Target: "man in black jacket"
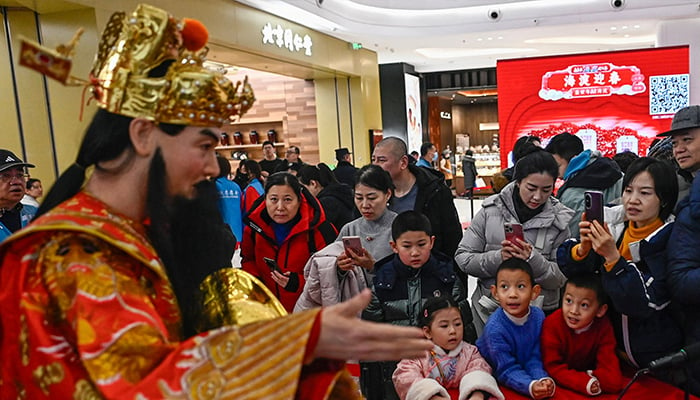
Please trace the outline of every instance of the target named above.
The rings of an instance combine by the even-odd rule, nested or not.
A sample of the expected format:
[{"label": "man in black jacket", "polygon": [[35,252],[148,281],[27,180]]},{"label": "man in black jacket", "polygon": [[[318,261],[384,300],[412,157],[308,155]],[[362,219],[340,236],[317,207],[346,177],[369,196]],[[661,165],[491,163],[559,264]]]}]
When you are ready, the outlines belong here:
[{"label": "man in black jacket", "polygon": [[451,191],[444,183],[444,176],[438,171],[409,165],[407,149],[404,141],[397,137],[388,137],[377,143],[372,156],[372,163],[381,167],[391,175],[395,188],[394,193],[390,201],[389,208],[393,211],[398,213],[408,210],[420,211],[429,218],[434,227],[433,232],[436,238],[434,248],[448,256],[453,257],[462,237],[462,229],[454,203]]},{"label": "man in black jacket", "polygon": [[340,148],[335,150],[336,159],[338,162],[336,167],[333,171],[335,176],[338,181],[351,187],[354,188],[355,182],[355,176],[358,170],[351,162],[351,154],[347,148]]}]

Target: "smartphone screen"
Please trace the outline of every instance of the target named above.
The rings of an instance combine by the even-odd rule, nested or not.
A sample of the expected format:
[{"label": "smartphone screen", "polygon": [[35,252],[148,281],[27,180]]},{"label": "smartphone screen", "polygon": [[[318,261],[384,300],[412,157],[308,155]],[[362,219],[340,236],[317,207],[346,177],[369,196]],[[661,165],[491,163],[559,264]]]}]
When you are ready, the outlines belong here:
[{"label": "smartphone screen", "polygon": [[276,261],[273,259],[265,257],[263,257],[264,262],[265,262],[270,269],[272,271],[276,271],[282,273]]},{"label": "smartphone screen", "polygon": [[586,191],[584,194],[586,220],[589,221],[597,220],[600,224],[604,224],[603,199],[603,193],[599,191]]},{"label": "smartphone screen", "polygon": [[504,225],[505,239],[511,242],[515,245],[520,246],[516,239],[519,239],[525,242],[522,225],[515,223],[506,223]]},{"label": "smartphone screen", "polygon": [[359,236],[344,236],[342,239],[343,244],[346,249],[352,249],[352,251],[356,254],[361,255],[363,247],[362,246],[361,240]]}]

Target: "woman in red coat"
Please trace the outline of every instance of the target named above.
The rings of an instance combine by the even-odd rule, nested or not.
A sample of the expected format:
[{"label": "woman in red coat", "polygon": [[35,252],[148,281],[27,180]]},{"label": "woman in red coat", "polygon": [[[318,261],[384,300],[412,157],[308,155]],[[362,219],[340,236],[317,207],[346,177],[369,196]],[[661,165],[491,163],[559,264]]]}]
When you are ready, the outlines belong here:
[{"label": "woman in red coat", "polygon": [[[303,269],[311,254],[335,240],[337,233],[331,224],[327,222],[322,208],[317,201],[299,182],[294,175],[284,172],[272,174],[268,179],[265,188],[265,195],[256,201],[244,221],[245,225],[241,252],[243,269],[260,279],[277,297],[288,311],[292,312],[294,306],[304,287]],[[277,264],[271,262],[265,258],[274,260]]]}]

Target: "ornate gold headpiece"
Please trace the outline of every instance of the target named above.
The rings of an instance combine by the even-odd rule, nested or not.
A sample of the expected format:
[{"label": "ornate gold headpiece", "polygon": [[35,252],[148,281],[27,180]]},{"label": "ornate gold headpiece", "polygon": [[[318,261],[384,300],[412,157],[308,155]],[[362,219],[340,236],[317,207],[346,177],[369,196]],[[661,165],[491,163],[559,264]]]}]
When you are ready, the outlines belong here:
[{"label": "ornate gold headpiece", "polygon": [[[207,50],[205,46],[208,36],[206,29],[196,20],[176,20],[164,10],[141,3],[131,15],[120,12],[113,14],[102,35],[90,78],[89,84],[99,107],[120,115],[145,118],[162,123],[202,126],[217,126],[239,118],[250,108],[255,100],[253,92],[247,80],[234,84],[222,74],[206,68],[203,64]],[[24,64],[45,73],[47,68],[36,61],[46,59],[36,55],[36,49],[55,57],[56,52],[30,42],[30,47],[34,47],[30,65]],[[61,53],[63,59],[70,57]]]}]

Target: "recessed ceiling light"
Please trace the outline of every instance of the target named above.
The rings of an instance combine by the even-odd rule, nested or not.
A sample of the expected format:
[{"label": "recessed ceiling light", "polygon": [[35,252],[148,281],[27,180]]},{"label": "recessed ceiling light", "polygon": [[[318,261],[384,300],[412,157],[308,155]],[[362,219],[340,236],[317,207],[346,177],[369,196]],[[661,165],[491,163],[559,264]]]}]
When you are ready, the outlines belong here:
[{"label": "recessed ceiling light", "polygon": [[640,25],[635,25],[633,26],[635,29],[639,29],[640,27]]},{"label": "recessed ceiling light", "polygon": [[610,26],[610,30],[614,31],[617,30],[617,27],[613,26],[611,28]]},{"label": "recessed ceiling light", "polygon": [[482,38],[478,38],[475,40],[479,41],[483,41],[483,39]]},{"label": "recessed ceiling light", "polygon": [[628,26],[625,25],[621,27],[623,30],[628,29]]},{"label": "recessed ceiling light", "polygon": [[513,54],[522,54],[536,52],[537,50],[533,48],[498,48],[476,49],[454,48],[421,48],[415,50],[415,52],[425,57],[435,59],[444,59],[466,57],[487,56]]}]

